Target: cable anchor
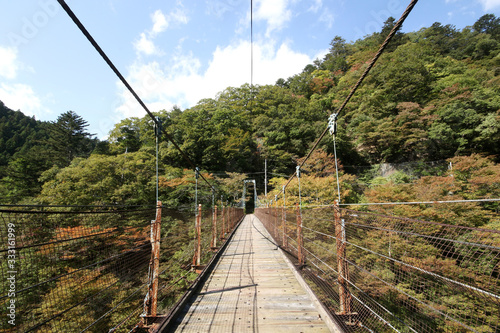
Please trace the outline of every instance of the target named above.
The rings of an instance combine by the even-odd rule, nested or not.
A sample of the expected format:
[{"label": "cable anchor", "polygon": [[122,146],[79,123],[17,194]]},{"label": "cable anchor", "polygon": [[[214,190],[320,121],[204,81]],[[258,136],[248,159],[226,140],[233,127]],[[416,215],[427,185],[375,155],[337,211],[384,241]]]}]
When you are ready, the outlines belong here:
[{"label": "cable anchor", "polygon": [[337,121],[338,113],[334,113],[330,115],[328,121],[328,125],[329,131],[332,136],[336,135],[337,129]]},{"label": "cable anchor", "polygon": [[155,135],[157,138],[161,138],[161,135],[163,131],[163,128],[161,119],[158,117],[156,117],[155,128]]}]

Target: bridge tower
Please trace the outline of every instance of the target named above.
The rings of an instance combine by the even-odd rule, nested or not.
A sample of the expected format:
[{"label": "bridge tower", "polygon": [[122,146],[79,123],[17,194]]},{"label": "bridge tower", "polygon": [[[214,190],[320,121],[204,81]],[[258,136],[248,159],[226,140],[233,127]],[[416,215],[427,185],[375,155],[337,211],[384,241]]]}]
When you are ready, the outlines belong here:
[{"label": "bridge tower", "polygon": [[256,181],[254,180],[244,180],[243,194],[242,197],[242,206],[245,210],[246,208],[246,193],[248,184],[253,184],[254,190],[254,204],[256,208],[257,206],[257,200],[258,200],[257,196],[256,185]]}]

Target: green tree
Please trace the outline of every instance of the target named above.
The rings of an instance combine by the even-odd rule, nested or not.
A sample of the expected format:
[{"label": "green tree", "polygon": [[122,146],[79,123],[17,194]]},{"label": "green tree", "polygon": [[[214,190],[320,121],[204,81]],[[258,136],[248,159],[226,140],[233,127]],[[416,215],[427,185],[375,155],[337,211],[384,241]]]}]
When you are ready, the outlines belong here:
[{"label": "green tree", "polygon": [[312,71],[307,71],[306,69],[301,73],[293,76],[287,79],[286,85],[294,94],[299,95],[306,96],[304,97],[309,98],[313,93],[311,89]]},{"label": "green tree", "polygon": [[499,53],[495,52],[500,47],[500,43],[495,40],[488,35],[484,34],[479,34],[475,39],[475,45],[473,53],[473,58],[477,59],[481,59],[489,57],[491,55],[495,55]]},{"label": "green tree", "polygon": [[345,72],[348,70],[349,66],[347,62],[347,58],[351,53],[346,43],[345,39],[340,36],[335,36],[333,40],[330,43],[330,48],[329,52],[325,56],[323,61],[321,67],[328,70],[332,72],[339,71]]},{"label": "green tree", "polygon": [[433,78],[426,65],[427,61],[432,55],[432,50],[417,44],[405,44],[390,54],[386,54],[380,62],[379,66],[375,67],[370,78],[378,88],[374,97],[380,98],[382,102],[417,102],[425,102],[429,97],[430,89]]},{"label": "green tree", "polygon": [[[159,180],[159,192],[161,201],[168,207],[173,207],[184,210],[194,211],[195,207],[194,199],[197,194],[198,202],[204,206],[210,206],[212,202],[212,193],[211,189],[202,179],[198,179],[198,191],[196,194],[196,180],[194,170],[184,169],[167,166],[164,173]],[[210,174],[205,172],[201,172],[204,178],[213,184],[213,176]]]},{"label": "green tree", "polygon": [[49,129],[49,140],[48,142],[54,151],[55,159],[60,166],[68,166],[75,157],[85,157],[89,156],[93,149],[96,141],[93,137],[93,135],[87,132],[88,122],[73,111],[67,111],[59,116],[57,121],[53,122]]},{"label": "green tree", "polygon": [[421,34],[425,41],[432,45],[432,48],[437,51],[441,54],[446,55],[456,52],[460,45],[460,33],[454,26],[449,24],[443,26],[440,22],[436,22],[431,25],[433,26],[423,30],[422,34]]},{"label": "green tree", "polygon": [[2,198],[8,198],[8,202],[18,202],[36,195],[41,192],[42,184],[39,179],[43,172],[52,166],[52,161],[46,157],[50,155],[50,151],[42,146],[34,146],[26,152],[22,154],[16,154],[14,158],[11,159],[5,171],[6,176],[0,182],[3,186],[0,189],[3,189]]},{"label": "green tree", "polygon": [[244,182],[244,180],[248,178],[246,174],[227,172],[228,177],[222,178],[217,179],[220,184],[220,187],[226,198],[230,198],[232,202],[236,202],[242,197]]},{"label": "green tree", "polygon": [[139,123],[140,119],[136,117],[132,117],[123,120],[116,124],[109,134],[109,139],[111,147],[113,152],[118,153],[130,152],[134,152],[139,150],[142,144],[141,139],[140,128]]},{"label": "green tree", "polygon": [[500,18],[498,18],[493,14],[486,14],[481,17],[473,24],[473,28],[475,32],[479,33],[483,33],[491,35],[491,37],[500,42]]},{"label": "green tree", "polygon": [[[379,37],[379,43],[382,44],[395,26],[397,21],[394,17],[389,17],[384,23],[381,31]],[[406,41],[405,34],[400,31],[402,27],[400,27],[391,40],[390,44],[386,47],[386,51],[391,52],[395,50],[398,46],[404,44]]]},{"label": "green tree", "polygon": [[41,177],[45,182],[39,198],[43,203],[49,204],[76,205],[105,204],[122,204],[126,205],[145,204],[150,204],[154,202],[155,176],[155,157],[145,152],[134,152],[115,156],[99,155],[95,154],[87,158],[75,158],[69,166],[62,168],[55,167],[46,171]]}]

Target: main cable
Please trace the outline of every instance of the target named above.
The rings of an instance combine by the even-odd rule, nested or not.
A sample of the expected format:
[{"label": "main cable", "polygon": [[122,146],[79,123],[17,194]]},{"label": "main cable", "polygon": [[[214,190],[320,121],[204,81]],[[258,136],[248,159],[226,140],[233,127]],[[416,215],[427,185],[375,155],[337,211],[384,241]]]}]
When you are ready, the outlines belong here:
[{"label": "main cable", "polygon": [[[384,51],[386,47],[390,41],[401,27],[403,23],[410,13],[418,1],[419,0],[412,0],[400,18],[396,23],[384,41],[366,69],[357,82],[351,91],[337,111],[337,117],[343,110],[352,97],[368,74]],[[327,126],[323,132],[318,138],[315,142],[313,146],[299,166],[301,169],[311,155],[315,150],[330,128]],[[285,185],[285,189],[296,175],[295,173],[289,177],[288,181]]]},{"label": "main cable", "polygon": [[254,99],[255,96],[253,80],[254,72],[254,56],[253,29],[253,0],[250,0],[250,30],[251,39],[250,37],[251,42],[250,47],[250,95],[249,109],[250,113],[253,113]]},{"label": "main cable", "polygon": [[[85,27],[66,3],[64,0],[57,0],[62,7],[84,35],[94,47],[104,60],[139,103],[154,122],[156,126],[160,126],[159,122],[153,114],[130,85],[106,54],[91,35]],[[162,132],[181,154],[184,159],[188,162],[193,169],[196,169],[196,166],[193,162],[184,152],[165,129],[162,129]],[[214,186],[208,182],[208,181],[200,172],[200,175],[205,182],[214,190],[216,190]]]},{"label": "main cable", "polygon": [[253,97],[253,0],[251,0],[251,9],[250,16],[251,34],[251,89],[252,99]]}]

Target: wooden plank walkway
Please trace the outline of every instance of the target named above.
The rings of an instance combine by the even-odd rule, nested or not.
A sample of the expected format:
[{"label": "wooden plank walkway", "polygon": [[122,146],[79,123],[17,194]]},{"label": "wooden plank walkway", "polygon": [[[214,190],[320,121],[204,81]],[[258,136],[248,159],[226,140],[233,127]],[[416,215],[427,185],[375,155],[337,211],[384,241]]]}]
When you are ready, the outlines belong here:
[{"label": "wooden plank walkway", "polygon": [[212,273],[206,280],[199,293],[190,300],[177,320],[176,332],[294,332],[326,332],[335,331],[328,328],[309,293],[303,288],[295,276],[293,269],[276,246],[269,241],[270,236],[260,221],[253,215],[247,215],[224,252]]}]

